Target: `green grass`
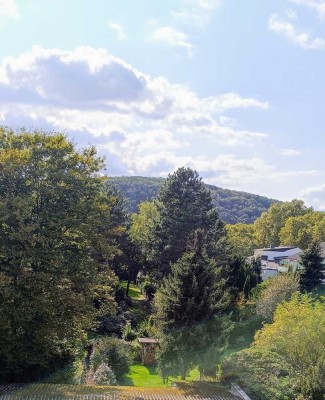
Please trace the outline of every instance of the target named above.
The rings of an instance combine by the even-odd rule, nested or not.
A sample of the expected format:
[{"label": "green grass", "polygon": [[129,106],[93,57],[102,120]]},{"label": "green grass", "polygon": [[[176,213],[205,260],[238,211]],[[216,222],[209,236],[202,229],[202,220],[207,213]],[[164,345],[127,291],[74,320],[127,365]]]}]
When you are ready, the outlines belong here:
[{"label": "green grass", "polygon": [[147,387],[166,387],[171,386],[163,383],[161,378],[158,374],[155,367],[148,367],[141,365],[132,365],[129,374],[127,374],[121,384],[126,386]]},{"label": "green grass", "polygon": [[[145,299],[141,291],[137,286],[132,283],[130,283],[128,295],[132,300],[143,300]],[[126,289],[127,285],[127,281],[122,281],[121,284],[124,289]]]},{"label": "green grass", "polygon": [[[155,367],[148,367],[141,365],[134,365],[130,367],[130,371],[125,377],[121,383],[122,386],[129,386],[153,388],[169,387],[172,380],[180,379],[180,377],[175,377],[174,379],[170,379],[168,383],[163,383],[161,377],[159,376]],[[188,381],[199,380],[199,373],[198,369],[192,370],[187,378]]]}]

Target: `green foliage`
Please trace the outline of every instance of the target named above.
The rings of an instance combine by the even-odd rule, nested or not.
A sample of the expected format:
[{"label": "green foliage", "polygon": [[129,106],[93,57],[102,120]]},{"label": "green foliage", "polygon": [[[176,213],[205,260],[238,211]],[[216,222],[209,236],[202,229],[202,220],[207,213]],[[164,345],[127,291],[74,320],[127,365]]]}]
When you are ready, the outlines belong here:
[{"label": "green foliage", "polygon": [[291,217],[295,217],[304,215],[313,211],[313,208],[307,208],[301,200],[294,200],[290,202],[272,204],[268,211],[262,213],[262,215],[254,222],[256,242],[260,246],[267,247],[271,245],[276,246],[281,245],[280,236],[280,231],[284,226],[287,219]]},{"label": "green foliage", "polygon": [[216,262],[207,257],[204,239],[201,231],[197,231],[191,249],[189,245],[189,253],[185,253],[179,261],[172,265],[172,272],[164,281],[155,297],[156,320],[160,329],[158,334],[162,340],[158,354],[158,368],[164,380],[169,376],[181,375],[184,380],[190,369],[198,365],[202,373],[215,376],[217,362],[225,347],[231,325],[227,317],[220,317],[220,313],[226,309],[229,303],[229,297],[225,291],[225,282],[221,277],[220,268],[217,267]]},{"label": "green foliage", "polygon": [[316,300],[308,296],[296,294],[287,302],[281,303],[277,308],[274,315],[273,323],[264,325],[262,329],[257,333],[252,347],[234,354],[223,363],[223,376],[225,380],[237,380],[254,399],[304,399],[323,400],[325,393],[325,306],[324,297]]},{"label": "green foliage", "polygon": [[226,382],[237,382],[249,395],[253,400],[293,400],[294,398],[292,385],[294,385],[289,376],[292,371],[290,366],[283,357],[274,352],[258,348],[253,348],[240,351],[233,354],[222,362],[222,379]]},{"label": "green foliage", "polygon": [[287,245],[293,245],[305,250],[311,245],[313,241],[319,241],[317,242],[325,241],[325,212],[309,212],[306,214],[301,216],[291,217],[286,220],[284,225],[280,232],[279,237],[282,244]]},{"label": "green foliage", "polygon": [[321,251],[320,246],[318,242],[312,242],[308,249],[300,256],[300,262],[303,268],[300,281],[302,289],[309,292],[321,284],[323,277],[323,273],[324,267],[323,263],[324,259],[321,255]]},{"label": "green foliage", "polygon": [[131,322],[130,324],[129,320],[123,328],[122,333],[122,338],[127,341],[133,341],[137,336],[136,332],[132,329]]},{"label": "green foliage", "polygon": [[155,269],[155,275],[160,278],[167,275],[170,271],[170,265],[178,260],[186,252],[196,230],[200,229],[203,234],[207,253],[209,257],[218,258],[219,264],[224,261],[225,255],[225,234],[224,225],[221,221],[212,203],[211,195],[203,184],[196,171],[186,168],[180,168],[171,175],[170,175],[163,185],[159,193],[156,204],[159,215],[159,223],[155,225],[151,238],[153,251],[152,264]]},{"label": "green foliage", "polygon": [[116,385],[117,383],[116,378],[114,373],[110,367],[104,363],[102,363],[95,372],[93,377],[95,384],[103,386],[105,385],[110,386]]},{"label": "green foliage", "polygon": [[62,134],[48,134],[38,131],[29,132],[21,131],[16,133],[8,129],[0,128],[0,338],[0,378],[21,381],[32,379],[42,373],[64,365],[74,357],[75,351],[83,342],[86,330],[92,326],[98,314],[114,312],[115,306],[111,291],[117,281],[107,265],[117,253],[116,239],[119,233],[111,227],[112,200],[105,186],[105,180],[99,173],[103,166],[103,161],[97,157],[93,147],[78,152],[72,143]]},{"label": "green foliage", "polygon": [[294,293],[299,292],[300,286],[300,276],[298,273],[288,272],[290,273],[280,274],[267,280],[260,285],[260,291],[257,298],[256,303],[256,312],[264,321],[271,322],[273,318],[273,315],[278,305],[285,301],[288,301]]},{"label": "green foliage", "polygon": [[261,263],[260,259],[248,261],[242,257],[236,255],[229,264],[227,284],[234,298],[234,299],[238,300],[242,294],[247,299],[252,289],[261,282]]},{"label": "green foliage", "polygon": [[[252,194],[220,188],[213,185],[205,185],[211,193],[212,200],[213,204],[217,209],[221,219],[228,224],[235,224],[239,223],[248,224],[252,223],[277,200],[268,199],[268,198]],[[139,204],[145,201],[152,201],[157,195],[161,187],[165,180],[161,178],[131,177],[115,177],[110,179],[120,188],[124,195],[129,201],[129,208],[130,212],[137,212],[137,208]]]},{"label": "green foliage", "polygon": [[131,345],[127,342],[117,338],[113,337],[107,337],[95,341],[93,346],[93,350],[90,361],[92,366],[95,371],[99,368],[101,364],[105,364],[112,368],[112,370],[118,381],[123,377],[123,375],[128,373],[131,363]]},{"label": "green foliage", "polygon": [[234,255],[241,257],[247,257],[252,255],[255,248],[257,248],[255,236],[255,228],[253,224],[248,225],[246,224],[239,223],[233,225],[227,224],[226,227],[227,235],[230,246]]}]

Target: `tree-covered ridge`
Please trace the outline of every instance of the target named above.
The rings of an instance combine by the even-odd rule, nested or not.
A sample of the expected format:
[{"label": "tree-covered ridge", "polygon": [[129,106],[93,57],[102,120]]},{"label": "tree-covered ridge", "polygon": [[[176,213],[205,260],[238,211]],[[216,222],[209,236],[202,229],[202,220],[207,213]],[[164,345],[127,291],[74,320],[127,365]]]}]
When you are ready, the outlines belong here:
[{"label": "tree-covered ridge", "polygon": [[[261,196],[244,192],[220,188],[213,185],[205,185],[210,190],[213,203],[217,209],[220,216],[223,221],[230,224],[241,223],[247,224],[252,223],[277,200],[271,199]],[[124,196],[128,199],[130,212],[136,212],[139,204],[144,201],[151,200],[156,197],[161,186],[165,180],[164,178],[155,178],[132,176],[134,177],[113,177],[109,180],[117,185],[122,192]]]}]

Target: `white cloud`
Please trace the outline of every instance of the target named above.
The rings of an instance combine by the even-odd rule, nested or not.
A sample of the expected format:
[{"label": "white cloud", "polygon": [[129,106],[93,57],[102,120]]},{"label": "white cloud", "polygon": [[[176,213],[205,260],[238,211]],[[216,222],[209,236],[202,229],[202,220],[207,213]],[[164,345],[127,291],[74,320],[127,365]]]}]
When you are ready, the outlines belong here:
[{"label": "white cloud", "polygon": [[292,149],[281,149],[279,152],[280,155],[287,156],[297,156],[301,155],[301,151],[300,150]]},{"label": "white cloud", "polygon": [[14,126],[23,125],[27,127],[34,126],[70,132],[82,138],[88,138],[89,142],[95,141],[99,148],[108,155],[109,163],[112,158],[122,174],[136,174],[165,175],[181,165],[189,165],[224,184],[236,184],[253,181],[274,170],[260,159],[237,160],[235,156],[223,156],[219,154],[221,146],[251,146],[265,138],[266,134],[240,128],[240,122],[230,123],[226,114],[228,110],[239,108],[243,109],[250,108],[265,110],[269,107],[268,102],[231,93],[205,97],[201,97],[184,85],[174,84],[162,77],[154,78],[143,73],[122,60],[109,54],[106,50],[87,47],[80,47],[72,51],[34,47],[32,51],[15,58],[6,56],[0,67],[0,100],[0,117],[3,123]]},{"label": "white cloud", "polygon": [[324,18],[325,16],[325,1],[321,0],[288,0],[292,3],[309,7],[315,10],[320,18]]},{"label": "white cloud", "polygon": [[3,17],[8,17],[17,18],[19,17],[18,8],[17,4],[15,0],[0,0],[0,18]]},{"label": "white cloud", "polygon": [[321,184],[321,185],[310,187],[302,191],[300,195],[303,200],[309,205],[313,206],[316,209],[325,211],[325,184]]},{"label": "white cloud", "polygon": [[314,38],[307,33],[300,31],[291,23],[280,19],[277,15],[274,14],[270,16],[268,26],[269,30],[273,31],[282,35],[295,44],[305,49],[325,49],[325,39],[321,38]]},{"label": "white cloud", "polygon": [[161,27],[154,31],[151,38],[155,41],[165,43],[173,47],[178,47],[182,48],[186,50],[188,55],[191,56],[193,53],[194,46],[189,42],[188,37],[184,32],[178,31],[168,26],[164,26],[166,27]]},{"label": "white cloud", "polygon": [[178,21],[191,27],[196,26],[202,29],[205,28],[210,21],[212,15],[216,8],[220,5],[221,1],[219,0],[182,0],[179,8],[171,11],[170,13],[173,18]]},{"label": "white cloud", "polygon": [[126,40],[128,37],[125,31],[123,26],[121,24],[114,22],[109,22],[108,24],[108,28],[116,33],[117,37],[118,40],[121,41]]}]

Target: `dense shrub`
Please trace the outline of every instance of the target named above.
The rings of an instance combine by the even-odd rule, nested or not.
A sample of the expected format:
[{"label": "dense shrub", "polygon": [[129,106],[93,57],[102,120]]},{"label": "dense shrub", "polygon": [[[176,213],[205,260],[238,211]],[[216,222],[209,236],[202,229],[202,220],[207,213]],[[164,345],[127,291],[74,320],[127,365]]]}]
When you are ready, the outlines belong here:
[{"label": "dense shrub", "polygon": [[98,368],[95,373],[93,377],[94,381],[97,385],[105,385],[112,386],[117,384],[116,378],[114,373],[111,367],[104,363],[102,363]]},{"label": "dense shrub", "polygon": [[98,340],[94,343],[93,352],[90,361],[94,370],[97,370],[102,363],[106,364],[111,367],[118,381],[124,374],[128,373],[131,363],[131,348],[130,344],[123,340],[119,339],[115,337],[109,337]]}]

